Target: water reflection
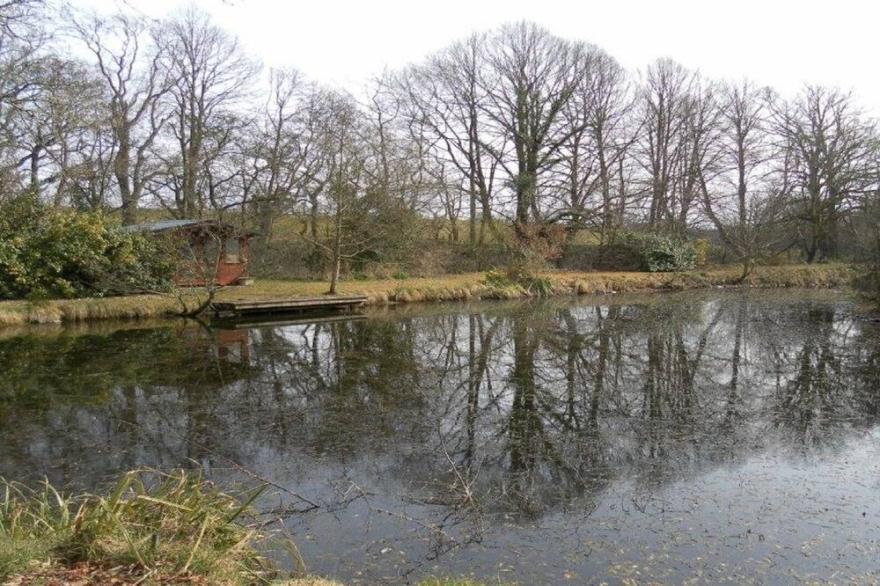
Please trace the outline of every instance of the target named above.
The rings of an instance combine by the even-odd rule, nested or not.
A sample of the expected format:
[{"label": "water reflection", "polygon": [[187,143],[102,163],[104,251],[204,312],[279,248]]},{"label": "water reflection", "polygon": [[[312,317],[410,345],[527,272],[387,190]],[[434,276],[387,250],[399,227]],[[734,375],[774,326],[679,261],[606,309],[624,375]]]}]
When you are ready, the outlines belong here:
[{"label": "water reflection", "polygon": [[[502,566],[538,581],[561,579],[553,567],[563,563],[584,575],[613,574],[614,556],[596,552],[595,539],[641,541],[653,553],[676,533],[650,516],[667,514],[677,498],[689,499],[689,523],[712,525],[694,499],[729,498],[734,490],[742,502],[726,503],[730,517],[748,526],[756,517],[755,496],[741,495],[745,483],[773,492],[781,481],[762,473],[783,465],[809,471],[815,493],[822,490],[820,469],[874,430],[880,414],[880,340],[875,329],[854,319],[851,305],[828,294],[689,294],[577,303],[560,303],[435,307],[378,314],[369,320],[224,330],[185,325],[84,335],[30,335],[0,340],[0,363],[7,369],[0,382],[0,474],[17,478],[47,476],[56,482],[90,486],[119,471],[142,465],[171,467],[194,461],[222,478],[247,469],[284,487],[279,506],[317,569],[350,579],[399,580],[438,570],[473,570],[494,577]],[[727,566],[738,558],[726,549],[717,558]],[[641,514],[629,538],[620,528]],[[860,529],[864,538],[880,538],[873,526]],[[646,553],[626,550],[625,558],[644,561]],[[780,517],[790,516],[790,503],[777,503]],[[704,485],[719,475],[726,479],[713,489]],[[556,545],[534,545],[537,534]],[[762,461],[761,474],[744,472]],[[673,578],[689,575],[685,564]]]}]

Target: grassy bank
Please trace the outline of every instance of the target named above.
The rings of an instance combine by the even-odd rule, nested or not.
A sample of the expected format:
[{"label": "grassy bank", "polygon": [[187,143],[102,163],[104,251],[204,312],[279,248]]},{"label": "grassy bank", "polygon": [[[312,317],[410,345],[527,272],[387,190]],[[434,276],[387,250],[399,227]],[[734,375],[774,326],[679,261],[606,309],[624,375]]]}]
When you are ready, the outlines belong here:
[{"label": "grassy bank", "polygon": [[77,322],[106,319],[144,319],[172,315],[180,305],[175,299],[156,295],[139,295],[127,297],[95,298],[62,300],[16,301],[0,301],[0,326],[19,325],[29,323],[50,323]]},{"label": "grassy bank", "polygon": [[[180,310],[179,301],[171,296],[142,295],[129,297],[93,299],[0,302],[0,325],[19,325],[29,323],[54,323],[106,319],[140,319],[173,315]],[[485,284],[485,273],[468,273],[427,278],[375,280],[353,280],[340,283],[339,294],[364,294],[370,305],[432,301],[447,301],[481,299],[512,299],[530,296],[529,292],[517,285],[502,286]],[[739,267],[727,267],[680,273],[606,272],[576,272],[554,271],[543,274],[549,281],[554,295],[578,295],[646,291],[678,290],[739,285]],[[821,264],[759,267],[743,283],[755,287],[788,287],[834,288],[849,286],[857,274],[856,268],[843,264]],[[327,282],[258,280],[253,286],[228,288],[219,293],[218,299],[259,299],[316,296],[326,292]]]}]

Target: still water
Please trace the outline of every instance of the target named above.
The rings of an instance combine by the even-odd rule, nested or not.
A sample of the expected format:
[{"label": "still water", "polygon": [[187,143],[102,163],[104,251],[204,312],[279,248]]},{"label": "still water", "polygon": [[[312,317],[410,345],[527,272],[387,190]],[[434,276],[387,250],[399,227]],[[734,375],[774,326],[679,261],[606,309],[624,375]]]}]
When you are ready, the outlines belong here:
[{"label": "still water", "polygon": [[92,488],[131,468],[197,466],[221,484],[269,480],[278,488],[259,506],[283,520],[311,572],[353,583],[408,583],[429,576],[465,576],[525,584],[653,582],[704,582],[877,581],[880,570],[880,327],[860,318],[854,302],[838,292],[708,292],[526,303],[415,306],[376,312],[361,320],[216,329],[183,322],[0,332],[0,476],[22,480],[43,478],[71,488]]}]

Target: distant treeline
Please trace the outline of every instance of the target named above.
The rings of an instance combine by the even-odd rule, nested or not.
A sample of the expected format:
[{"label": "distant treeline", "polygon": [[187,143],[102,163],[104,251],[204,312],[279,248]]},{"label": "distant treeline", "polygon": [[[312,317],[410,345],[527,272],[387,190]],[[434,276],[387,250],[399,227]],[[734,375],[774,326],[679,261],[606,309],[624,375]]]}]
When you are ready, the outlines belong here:
[{"label": "distant treeline", "polygon": [[229,216],[261,234],[255,255],[270,248],[278,235],[278,219],[294,215],[302,219],[295,234],[312,265],[335,273],[356,259],[399,261],[420,254],[425,237],[447,239],[475,249],[498,241],[549,259],[585,231],[599,247],[613,243],[623,231],[650,231],[672,239],[684,239],[696,229],[712,232],[729,259],[750,266],[787,250],[810,262],[839,255],[841,241],[849,244],[847,252],[867,255],[876,249],[880,143],[875,119],[839,89],[809,85],[790,100],[746,80],[718,82],[665,58],[630,72],[596,45],[558,37],[532,23],[520,22],[466,38],[401,70],[385,72],[361,95],[324,87],[292,69],[264,71],[235,38],[194,7],[157,22],[125,12],[100,16],[65,7],[60,14],[38,0],[13,0],[0,6],[0,198],[35,192],[48,204],[86,211],[117,209],[124,224],[139,222],[143,206],[160,207],[173,217]]}]

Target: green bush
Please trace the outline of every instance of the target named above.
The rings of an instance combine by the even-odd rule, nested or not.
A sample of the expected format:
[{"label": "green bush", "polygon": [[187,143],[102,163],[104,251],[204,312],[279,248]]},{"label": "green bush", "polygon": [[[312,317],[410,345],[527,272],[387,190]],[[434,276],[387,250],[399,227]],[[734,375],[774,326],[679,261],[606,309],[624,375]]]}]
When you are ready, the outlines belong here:
[{"label": "green bush", "polygon": [[620,238],[620,245],[638,259],[640,269],[650,272],[667,272],[692,270],[696,267],[697,259],[697,252],[692,244],[687,241],[650,233],[625,233]]},{"label": "green bush", "polygon": [[0,205],[0,299],[35,298],[68,298],[109,295],[162,288],[166,286],[174,268],[170,255],[165,253],[161,242],[125,232],[112,225],[103,214],[73,212],[48,207],[32,196],[21,196]]}]

